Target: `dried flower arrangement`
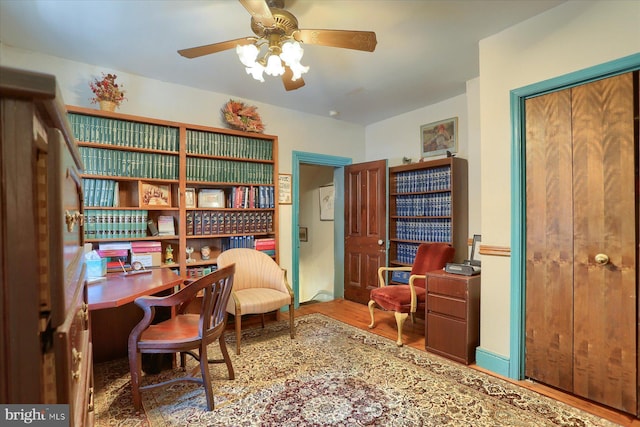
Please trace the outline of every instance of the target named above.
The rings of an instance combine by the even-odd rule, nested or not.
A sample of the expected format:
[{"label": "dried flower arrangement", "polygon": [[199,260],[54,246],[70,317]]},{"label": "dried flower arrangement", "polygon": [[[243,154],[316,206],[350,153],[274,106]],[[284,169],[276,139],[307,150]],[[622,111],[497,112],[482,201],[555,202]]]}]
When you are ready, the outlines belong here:
[{"label": "dried flower arrangement", "polygon": [[88,84],[95,96],[89,100],[93,103],[98,103],[101,101],[107,101],[115,103],[117,107],[126,99],[124,95],[125,93],[122,87],[115,82],[117,75],[115,74],[106,74],[102,73],[102,80],[96,79]]},{"label": "dried flower arrangement", "polygon": [[225,120],[230,127],[236,129],[251,132],[262,133],[264,130],[264,126],[255,106],[248,106],[241,102],[232,99],[226,103],[222,110],[223,115]]}]

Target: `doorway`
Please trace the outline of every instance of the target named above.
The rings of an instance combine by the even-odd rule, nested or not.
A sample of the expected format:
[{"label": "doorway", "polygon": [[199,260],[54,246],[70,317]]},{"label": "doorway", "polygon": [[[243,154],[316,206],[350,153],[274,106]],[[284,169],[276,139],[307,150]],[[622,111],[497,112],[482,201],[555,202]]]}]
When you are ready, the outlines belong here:
[{"label": "doorway", "polygon": [[[528,355],[525,343],[525,331],[528,336],[531,330],[525,328],[527,309],[526,286],[530,265],[540,262],[541,260],[527,257],[527,242],[530,238],[527,234],[527,209],[529,184],[525,187],[527,175],[526,156],[525,111],[525,100],[541,95],[577,87],[635,70],[640,69],[640,54],[632,56],[576,73],[516,90],[511,92],[513,125],[512,194],[513,199],[512,210],[512,292],[511,311],[512,315],[511,330],[511,359],[509,369],[509,377],[523,379],[525,375],[525,360]],[[624,410],[637,414],[637,406],[633,403]],[[594,400],[599,400],[596,395],[589,394],[585,396]],[[583,351],[578,342],[574,351]],[[547,365],[560,363],[547,359]],[[632,257],[637,267],[637,253]],[[633,381],[637,381],[637,373],[633,372]],[[594,265],[588,269],[591,271],[598,267]],[[582,325],[584,319],[575,319]],[[635,328],[635,322],[631,322],[630,328]],[[560,257],[557,262],[562,263],[564,258]],[[581,262],[582,258],[578,257],[576,262]],[[637,269],[635,276],[637,290]],[[637,350],[633,357],[637,360]],[[578,391],[582,386],[578,383]],[[585,207],[584,202],[579,205]],[[577,301],[578,306],[583,304]],[[637,320],[637,311],[634,316]],[[530,336],[526,337],[529,343]],[[635,232],[633,237],[637,239]]]},{"label": "doorway", "polygon": [[[343,264],[344,250],[344,167],[352,163],[351,158],[296,151],[292,151],[292,225],[291,233],[292,251],[292,263],[291,282],[294,295],[294,302],[297,309],[300,304],[300,261],[300,226],[304,226],[300,222],[300,194],[301,172],[303,165],[313,165],[333,167],[334,200],[333,243],[333,262],[334,266],[333,279],[333,298],[340,298],[344,297],[344,286],[343,282],[344,270]],[[306,233],[309,237],[309,229]]]}]

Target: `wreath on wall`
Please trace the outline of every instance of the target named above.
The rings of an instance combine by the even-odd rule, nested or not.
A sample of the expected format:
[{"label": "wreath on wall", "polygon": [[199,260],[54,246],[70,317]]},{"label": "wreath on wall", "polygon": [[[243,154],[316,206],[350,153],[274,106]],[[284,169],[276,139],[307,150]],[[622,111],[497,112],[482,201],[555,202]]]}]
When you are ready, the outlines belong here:
[{"label": "wreath on wall", "polygon": [[241,102],[232,99],[226,103],[222,110],[223,115],[226,122],[231,128],[244,131],[260,133],[264,132],[264,126],[255,106],[249,106]]}]

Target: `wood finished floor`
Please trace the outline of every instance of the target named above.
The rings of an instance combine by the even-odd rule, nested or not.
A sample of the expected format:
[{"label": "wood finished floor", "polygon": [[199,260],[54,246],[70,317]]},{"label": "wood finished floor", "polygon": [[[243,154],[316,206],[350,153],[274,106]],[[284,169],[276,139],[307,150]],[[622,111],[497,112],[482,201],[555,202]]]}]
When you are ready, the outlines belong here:
[{"label": "wood finished floor", "polygon": [[[392,313],[386,313],[379,310],[376,311],[376,325],[375,329],[369,329],[370,318],[367,306],[342,299],[338,299],[328,302],[321,302],[301,305],[295,312],[296,317],[307,314],[320,313],[337,320],[361,329],[369,331],[396,341],[397,333],[395,319]],[[543,385],[524,381],[515,381],[485,370],[475,365],[470,365],[469,367],[503,379],[570,405],[604,418],[623,426],[640,427],[640,421],[632,416],[559,391]],[[403,328],[404,343],[416,349],[425,350],[424,321],[418,318],[414,324],[408,319]],[[286,314],[281,319],[288,318]]]}]

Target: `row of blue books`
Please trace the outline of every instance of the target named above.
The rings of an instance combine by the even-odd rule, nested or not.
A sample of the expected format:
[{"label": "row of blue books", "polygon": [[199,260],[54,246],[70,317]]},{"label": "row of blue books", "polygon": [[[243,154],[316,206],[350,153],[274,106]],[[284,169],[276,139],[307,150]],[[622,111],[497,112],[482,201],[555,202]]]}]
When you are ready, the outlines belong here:
[{"label": "row of blue books", "polygon": [[396,225],[396,238],[403,240],[441,242],[451,242],[451,236],[452,229],[450,220],[440,220],[436,219],[422,220],[397,220]]},{"label": "row of blue books", "polygon": [[83,183],[84,201],[86,207],[117,207],[119,200],[118,194],[119,188],[119,183],[114,180],[93,179],[87,178],[82,178]]},{"label": "row of blue books", "polygon": [[431,193],[425,194],[401,196],[396,196],[396,212],[398,216],[451,216],[451,193]]},{"label": "row of blue books", "polygon": [[132,238],[147,237],[147,228],[148,210],[114,209],[87,209],[85,212],[85,239],[109,239]]},{"label": "row of blue books", "polygon": [[400,193],[426,192],[431,191],[443,191],[451,189],[451,168],[447,166],[425,169],[413,171],[400,172],[396,174],[395,188],[395,192]]}]

